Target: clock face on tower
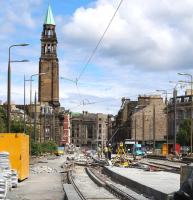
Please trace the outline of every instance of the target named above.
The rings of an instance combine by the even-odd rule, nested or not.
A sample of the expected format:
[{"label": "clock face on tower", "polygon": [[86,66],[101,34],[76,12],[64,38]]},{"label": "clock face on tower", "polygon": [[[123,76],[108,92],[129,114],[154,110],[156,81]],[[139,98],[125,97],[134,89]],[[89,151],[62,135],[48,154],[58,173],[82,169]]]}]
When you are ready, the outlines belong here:
[{"label": "clock face on tower", "polygon": [[41,76],[39,76],[39,102],[43,103],[47,103],[51,105],[52,106],[57,107],[60,105],[59,100],[59,67],[57,55],[57,38],[55,30],[55,26],[56,27],[51,8],[49,5],[48,9],[43,27],[43,29],[41,39],[41,55],[39,63],[39,73],[45,73],[45,75]]}]

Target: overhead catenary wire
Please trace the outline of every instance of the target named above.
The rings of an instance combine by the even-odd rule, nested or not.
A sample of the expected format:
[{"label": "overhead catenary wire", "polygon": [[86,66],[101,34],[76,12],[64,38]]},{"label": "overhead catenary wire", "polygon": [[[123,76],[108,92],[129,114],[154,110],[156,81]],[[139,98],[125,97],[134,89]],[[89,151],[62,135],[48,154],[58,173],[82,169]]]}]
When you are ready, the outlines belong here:
[{"label": "overhead catenary wire", "polygon": [[[79,96],[79,98],[82,100],[83,99],[78,86],[79,81],[81,77],[85,71],[92,59],[97,50],[103,39],[105,35],[113,21],[120,7],[123,2],[123,0],[121,0],[118,5],[118,6],[115,11],[106,28],[99,40],[95,47],[91,53],[91,54],[88,59],[86,63],[82,69],[79,75],[75,80],[74,82],[76,86]],[[87,104],[84,104],[84,100],[82,105],[83,107]]]},{"label": "overhead catenary wire", "polygon": [[123,0],[121,0],[118,5],[118,6],[115,11],[106,28],[99,40],[95,47],[91,53],[91,54],[88,59],[85,65],[82,69],[79,75],[76,80],[78,81],[76,82],[78,82],[88,66],[93,57],[102,41],[105,35],[113,21],[120,7],[123,2]]}]

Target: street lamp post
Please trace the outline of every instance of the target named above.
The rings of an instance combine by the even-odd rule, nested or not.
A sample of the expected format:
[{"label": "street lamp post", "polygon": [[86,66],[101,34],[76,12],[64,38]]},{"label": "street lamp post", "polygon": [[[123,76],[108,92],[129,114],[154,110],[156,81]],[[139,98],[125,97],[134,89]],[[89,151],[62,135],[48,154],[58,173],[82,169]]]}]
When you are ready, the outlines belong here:
[{"label": "street lamp post", "polygon": [[168,81],[171,83],[175,83],[175,85],[173,89],[173,93],[174,107],[174,152],[176,152],[176,135],[177,127],[176,129],[177,125],[177,113],[176,115],[177,109],[176,101],[177,95],[177,86],[182,83],[179,81],[177,83],[172,81]]},{"label": "street lamp post", "polygon": [[[47,74],[45,73],[40,73],[38,74],[37,72],[36,74],[32,74],[30,78],[30,115],[32,114],[32,83],[34,75],[35,76],[39,76]],[[30,138],[31,136],[32,127],[31,116],[30,117]]]},{"label": "street lamp post", "polygon": [[190,124],[191,128],[190,126],[191,132],[191,137],[190,141],[191,149],[191,156],[193,152],[193,145],[192,147],[193,143],[192,145],[193,133],[192,120],[192,116],[193,112],[192,114],[193,110],[193,99],[192,95],[193,95],[192,91],[192,87],[193,77],[191,74],[185,73],[178,73],[178,75],[180,75],[189,76],[191,80],[191,118],[190,116],[191,122],[191,126]]},{"label": "street lamp post", "polygon": [[32,74],[29,81],[30,81],[30,131],[29,136],[30,140],[29,145],[30,143],[29,147],[30,145],[30,157],[31,155],[31,140],[32,132],[31,134],[32,130],[32,123],[31,119],[32,115],[31,117],[32,111],[32,83],[33,79],[31,79],[35,76],[40,76],[45,74],[47,73],[40,73],[38,74],[37,72],[36,74]]},{"label": "street lamp post", "polygon": [[18,46],[27,46],[30,44],[13,44],[15,45],[11,45],[9,48],[8,66],[8,73],[7,88],[7,132],[10,133],[11,122],[10,118],[11,108],[11,67],[10,63],[13,62],[25,62],[28,60],[15,61],[11,61],[11,48]]},{"label": "street lamp post", "polygon": [[176,88],[177,84],[176,85],[173,91],[174,106],[174,154],[176,151],[176,133],[177,135],[176,130],[177,123],[176,120],[177,120],[176,113],[176,104],[177,90]]},{"label": "street lamp post", "polygon": [[29,79],[30,80],[25,79],[25,75],[24,74],[24,134],[26,131],[26,99],[25,101],[26,97],[26,83],[25,82],[28,81],[32,81]]},{"label": "street lamp post", "polygon": [[34,142],[36,139],[36,120],[37,110],[36,106],[37,108],[37,102],[36,95],[36,91],[35,94],[35,100],[34,98],[35,104],[34,102],[35,106],[35,110],[34,121]]},{"label": "street lamp post", "polygon": [[158,92],[163,92],[164,95],[165,93],[165,100],[166,108],[167,122],[167,134],[166,138],[167,142],[166,140],[167,144],[167,155],[168,153],[168,145],[169,141],[168,143],[169,133],[169,124],[168,109],[168,99],[167,101],[168,97],[168,91],[166,90],[155,90]]}]

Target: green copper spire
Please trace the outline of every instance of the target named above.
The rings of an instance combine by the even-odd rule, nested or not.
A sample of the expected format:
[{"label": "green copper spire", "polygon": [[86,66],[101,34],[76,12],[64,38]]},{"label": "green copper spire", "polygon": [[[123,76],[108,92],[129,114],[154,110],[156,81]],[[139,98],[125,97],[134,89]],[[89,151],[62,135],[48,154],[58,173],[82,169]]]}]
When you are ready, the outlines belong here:
[{"label": "green copper spire", "polygon": [[53,16],[51,7],[49,4],[48,8],[44,23],[44,24],[55,25],[55,21]]}]

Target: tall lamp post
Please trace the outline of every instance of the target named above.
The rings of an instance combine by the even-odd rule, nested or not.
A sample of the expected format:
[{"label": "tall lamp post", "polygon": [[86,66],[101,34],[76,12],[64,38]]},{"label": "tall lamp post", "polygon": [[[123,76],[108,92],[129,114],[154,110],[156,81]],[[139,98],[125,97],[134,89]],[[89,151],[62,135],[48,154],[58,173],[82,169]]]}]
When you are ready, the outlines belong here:
[{"label": "tall lamp post", "polygon": [[192,114],[193,110],[193,99],[192,95],[193,95],[192,91],[192,87],[193,77],[191,74],[185,73],[178,73],[178,75],[182,75],[190,77],[191,80],[190,84],[191,82],[191,118],[190,116],[191,122],[191,126],[190,124],[191,128],[190,126],[191,132],[191,137],[190,141],[191,149],[191,154],[192,156],[193,148],[192,143],[193,135],[192,120],[192,116],[193,112]]},{"label": "tall lamp post", "polygon": [[174,151],[176,151],[176,136],[177,132],[176,134],[177,129],[176,131],[177,127],[176,129],[177,125],[177,119],[176,115],[178,115],[176,113],[177,109],[176,104],[177,90],[177,86],[182,83],[179,81],[177,83],[172,81],[168,81],[171,83],[175,83],[175,85],[173,89],[173,93],[174,107]]},{"label": "tall lamp post", "polygon": [[168,145],[169,141],[168,143],[169,131],[169,125],[168,110],[168,100],[167,102],[168,96],[168,91],[166,90],[155,90],[158,92],[163,92],[161,93],[165,94],[165,100],[166,108],[167,122],[167,134],[166,138],[167,142],[166,140],[167,144],[167,155],[168,153]]},{"label": "tall lamp post", "polygon": [[15,44],[10,46],[9,49],[8,65],[8,73],[7,88],[7,132],[10,133],[11,122],[10,118],[11,108],[11,64],[9,63],[14,62],[27,62],[27,60],[23,60],[19,61],[15,60],[16,61],[11,61],[11,48],[18,46],[27,46],[30,44],[26,44],[24,43],[22,44]]},{"label": "tall lamp post", "polygon": [[[30,116],[32,112],[32,83],[34,75],[35,76],[39,76],[47,74],[45,73],[35,73],[37,74],[32,74],[30,78]],[[30,138],[31,136],[32,125],[31,120],[31,115],[30,117]]]},{"label": "tall lamp post", "polygon": [[[40,76],[45,74],[47,73],[40,73],[38,74],[37,72],[36,74],[32,74],[30,78],[30,116],[32,112],[32,85],[33,77],[36,76]],[[30,157],[31,155],[31,139],[32,133],[31,135],[32,128],[31,115],[30,118],[30,131],[29,136],[30,140],[29,145],[30,143]]]},{"label": "tall lamp post", "polygon": [[25,78],[25,74],[24,77],[24,134],[26,131],[26,83],[27,81],[31,81],[31,79],[29,79],[29,80]]}]

